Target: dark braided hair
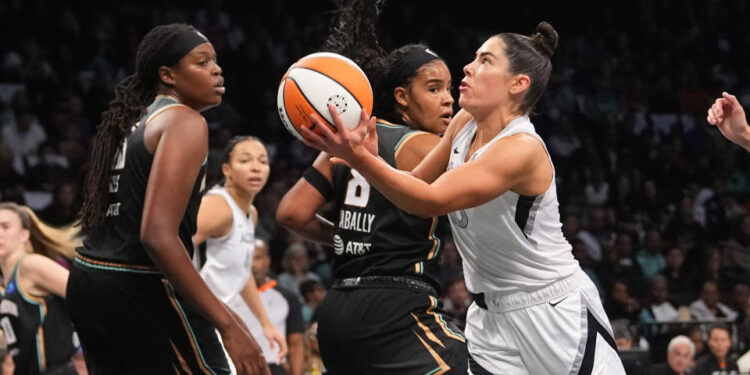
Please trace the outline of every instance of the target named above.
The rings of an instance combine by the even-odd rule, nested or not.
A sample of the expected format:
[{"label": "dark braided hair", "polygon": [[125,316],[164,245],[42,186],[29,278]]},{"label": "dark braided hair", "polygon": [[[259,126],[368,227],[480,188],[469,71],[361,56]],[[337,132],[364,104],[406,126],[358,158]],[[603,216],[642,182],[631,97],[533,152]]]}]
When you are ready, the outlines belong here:
[{"label": "dark braided hair", "polygon": [[386,54],[378,42],[376,31],[377,21],[386,0],[333,0],[338,9],[333,18],[329,34],[321,49],[330,52],[334,52],[347,56],[360,66],[372,82],[377,82],[380,74],[384,68]]},{"label": "dark braided hair", "polygon": [[[420,66],[405,74],[397,69],[405,60],[413,57],[414,53],[422,53],[429,48],[421,44],[411,44],[403,46],[386,55],[378,41],[376,30],[378,17],[382,10],[386,0],[334,0],[338,10],[332,21],[331,30],[323,46],[323,50],[344,55],[351,59],[361,67],[368,77],[373,88],[374,100],[373,111],[378,117],[394,123],[402,123],[403,119],[394,96],[394,89],[398,87],[408,87],[414,77],[418,74]],[[439,56],[435,55],[435,59],[443,61]]]},{"label": "dark braided hair", "polygon": [[146,107],[156,96],[160,67],[174,65],[175,61],[166,61],[170,58],[164,54],[165,48],[178,35],[187,31],[197,31],[194,27],[184,24],[169,24],[155,27],[145,35],[138,48],[136,55],[135,72],[119,82],[115,89],[115,96],[103,114],[94,139],[90,166],[85,181],[85,195],[81,215],[82,232],[88,235],[95,235],[104,221],[108,196],[108,187],[114,160],[123,140],[129,135],[133,126],[145,113]]}]

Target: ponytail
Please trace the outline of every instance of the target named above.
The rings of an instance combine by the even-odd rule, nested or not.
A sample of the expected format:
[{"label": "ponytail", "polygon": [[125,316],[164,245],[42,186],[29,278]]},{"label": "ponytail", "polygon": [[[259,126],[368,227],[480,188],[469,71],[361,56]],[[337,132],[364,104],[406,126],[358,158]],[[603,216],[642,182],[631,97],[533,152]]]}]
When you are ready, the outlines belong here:
[{"label": "ponytail", "polygon": [[29,207],[23,206],[10,202],[4,202],[0,204],[0,210],[8,210],[14,212],[19,218],[23,228],[29,230],[30,234],[29,240],[31,245],[31,252],[38,254],[43,255],[52,259],[65,258],[69,260],[75,256],[75,249],[79,244],[78,236],[79,230],[75,227],[69,226],[61,228],[55,228],[41,221]]}]

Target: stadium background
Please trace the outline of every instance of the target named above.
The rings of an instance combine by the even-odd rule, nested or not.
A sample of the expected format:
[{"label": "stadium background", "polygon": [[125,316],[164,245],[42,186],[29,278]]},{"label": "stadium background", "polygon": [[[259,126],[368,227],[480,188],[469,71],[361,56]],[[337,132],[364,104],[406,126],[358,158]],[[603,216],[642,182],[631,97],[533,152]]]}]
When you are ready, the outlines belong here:
[{"label": "stadium background", "polygon": [[[540,20],[548,20],[560,33],[560,45],[553,59],[553,79],[533,118],[547,143],[555,163],[565,231],[586,271],[595,277],[611,319],[623,319],[635,334],[647,335],[641,311],[649,306],[649,275],[664,274],[670,283],[669,299],[676,305],[687,305],[698,298],[705,280],[717,280],[723,302],[740,313],[734,326],[736,351],[748,350],[747,294],[742,302],[733,293],[738,284],[748,283],[750,264],[750,159],[745,151],[727,142],[705,122],[705,111],[723,89],[736,94],[744,106],[749,105],[750,35],[745,31],[750,5],[744,1],[670,1],[556,2],[422,1],[389,1],[380,19],[378,34],[386,51],[408,42],[424,42],[447,60],[455,83],[463,77],[461,70],[485,38],[502,30],[528,34]],[[279,200],[317,154],[294,139],[282,128],[275,110],[276,88],[284,70],[297,59],[318,49],[325,37],[334,4],[330,1],[116,1],[74,2],[43,0],[1,0],[0,9],[0,200],[11,200],[31,205],[46,220],[59,226],[72,222],[79,207],[91,142],[99,116],[111,98],[116,82],[131,71],[138,40],[154,25],[173,22],[193,23],[215,46],[228,88],[223,105],[205,113],[210,127],[211,163],[214,178],[218,172],[217,156],[228,139],[235,134],[252,134],[266,142],[272,157],[272,176],[256,203],[261,216],[258,234],[270,241],[276,272],[283,272],[281,259],[286,248],[302,241],[276,225],[273,215]],[[311,269],[330,282],[330,265],[324,248],[306,244]],[[461,272],[454,249],[450,243],[445,253],[445,286]],[[670,261],[670,254],[676,247],[684,257],[683,265]],[[660,345],[652,345],[652,359],[659,361],[664,355]],[[624,298],[618,280],[629,289]]]}]

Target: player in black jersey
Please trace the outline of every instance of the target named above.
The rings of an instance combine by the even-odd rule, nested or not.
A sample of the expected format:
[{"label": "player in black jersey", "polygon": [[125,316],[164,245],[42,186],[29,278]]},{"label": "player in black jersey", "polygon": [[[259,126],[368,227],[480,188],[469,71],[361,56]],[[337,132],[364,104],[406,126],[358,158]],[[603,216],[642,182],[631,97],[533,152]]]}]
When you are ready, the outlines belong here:
[{"label": "player in black jersey", "polygon": [[16,374],[78,374],[70,359],[77,352],[78,342],[64,302],[68,271],[52,259],[57,258],[72,258],[76,244],[74,230],[53,228],[40,221],[30,209],[13,203],[0,203],[0,267],[2,271],[4,290],[0,304],[0,325],[7,341],[8,349],[14,361]]},{"label": "player in black jersey", "polygon": [[[400,210],[387,200],[354,170],[340,165],[332,166],[326,154],[321,154],[279,204],[277,218],[281,224],[311,240],[333,246],[334,285],[318,308],[318,337],[322,359],[330,374],[463,374],[467,373],[468,355],[462,332],[443,316],[439,300],[439,256],[444,229],[438,217],[423,219]],[[409,171],[436,145],[451,119],[453,99],[450,93],[451,77],[445,62],[423,45],[406,45],[384,57],[374,37],[374,25],[378,10],[377,4],[354,0],[342,8],[337,28],[327,42],[326,49],[347,55],[361,65],[373,82],[376,101],[375,110],[381,119],[377,125],[379,155],[395,168]],[[330,224],[317,217],[316,213],[328,200],[335,202],[336,216]]]},{"label": "player in black jersey", "polygon": [[231,311],[212,294],[191,263],[193,248],[191,238],[195,232],[208,148],[206,123],[200,112],[220,104],[224,91],[222,74],[212,44],[192,26],[180,24],[156,26],[144,38],[138,47],[134,73],[121,81],[97,131],[90,170],[86,180],[86,195],[82,215],[82,229],[87,236],[71,270],[67,291],[71,316],[80,337],[90,372],[94,374],[229,374],[228,364],[215,330],[221,334],[227,351],[240,374],[268,374],[268,369],[258,345]]}]

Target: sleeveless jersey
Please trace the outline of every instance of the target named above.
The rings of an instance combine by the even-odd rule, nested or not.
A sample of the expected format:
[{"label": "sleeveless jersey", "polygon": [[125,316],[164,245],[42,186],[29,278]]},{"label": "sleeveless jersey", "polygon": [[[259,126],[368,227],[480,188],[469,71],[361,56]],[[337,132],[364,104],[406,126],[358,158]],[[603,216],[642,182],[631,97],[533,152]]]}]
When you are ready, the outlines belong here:
[{"label": "sleeveless jersey", "polygon": [[[109,196],[104,221],[99,235],[85,239],[82,247],[77,250],[82,254],[91,258],[130,265],[153,267],[153,263],[147,254],[140,240],[140,232],[146,188],[153,160],[153,156],[146,147],[144,141],[144,131],[151,119],[171,107],[181,105],[174,97],[158,96],[147,109],[147,113],[133,127],[131,132],[124,141],[115,159],[109,183]],[[184,215],[179,226],[178,235],[191,257],[193,253],[192,237],[196,230],[197,213],[204,183],[206,164],[204,160],[195,183]]]},{"label": "sleeveless jersey", "polygon": [[63,299],[55,295],[37,296],[23,290],[19,282],[19,269],[22,258],[15,265],[4,293],[0,302],[0,325],[4,331],[9,351],[15,363],[15,374],[37,374],[52,368],[69,363],[77,350],[78,341]]},{"label": "sleeveless jersey", "polygon": [[[579,267],[571,252],[572,247],[562,235],[553,169],[553,180],[546,192],[537,196],[522,196],[509,190],[489,202],[476,207],[456,211],[449,214],[453,235],[462,260],[467,287],[472,293],[489,292],[509,293],[533,291],[573,274]],[[478,125],[472,119],[455,137],[452,144],[448,170],[459,167],[465,163],[467,154]],[[477,158],[499,139],[522,132],[532,135],[545,145],[527,116],[521,116],[513,121],[487,144],[480,148],[471,156],[469,163]]]},{"label": "sleeveless jersey", "polygon": [[231,208],[233,218],[233,222],[230,232],[222,238],[207,238],[206,243],[205,262],[200,270],[200,274],[214,294],[223,302],[228,303],[233,298],[237,297],[246,284],[251,274],[252,259],[254,252],[254,226],[251,216],[244,213],[224,187],[218,186],[210,190],[207,194],[221,195]]},{"label": "sleeveless jersey", "polygon": [[[333,241],[334,253],[333,259],[334,277],[339,278],[366,276],[410,276],[425,279],[439,290],[439,271],[438,257],[441,247],[440,236],[448,230],[445,218],[434,217],[429,219],[423,219],[400,210],[373,187],[356,171],[342,165],[334,165],[333,170],[332,183],[338,216],[333,218],[336,225]],[[390,165],[396,168],[396,157],[402,144],[409,138],[420,133],[408,127],[387,123],[382,121],[377,123],[378,145],[378,154]]]}]

